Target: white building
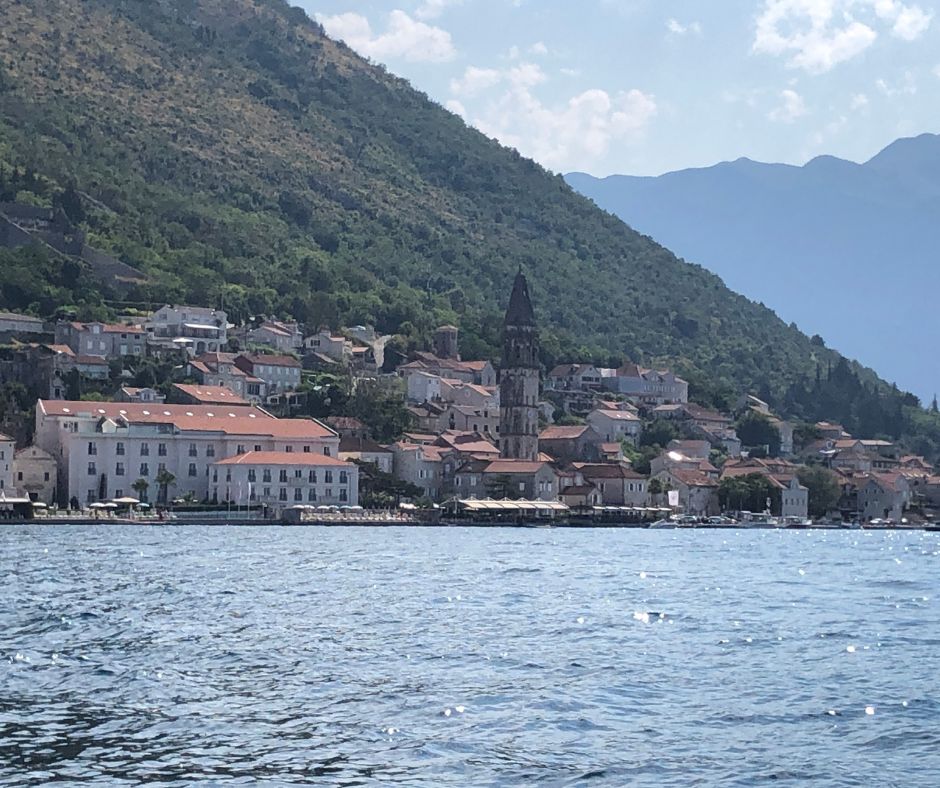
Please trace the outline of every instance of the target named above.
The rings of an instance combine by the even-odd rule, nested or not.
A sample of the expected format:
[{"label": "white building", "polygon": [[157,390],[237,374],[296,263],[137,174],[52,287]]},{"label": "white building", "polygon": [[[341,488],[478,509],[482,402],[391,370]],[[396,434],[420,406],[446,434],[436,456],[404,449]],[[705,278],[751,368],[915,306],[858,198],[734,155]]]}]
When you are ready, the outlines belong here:
[{"label": "white building", "polygon": [[4,434],[0,433],[0,494],[4,494],[9,497],[15,495],[14,476],[14,469],[13,471],[14,460],[15,442],[13,438]]},{"label": "white building", "polygon": [[786,484],[783,480],[779,480],[783,488],[781,492],[781,517],[795,517],[803,519],[808,516],[809,491],[806,487],[801,485],[795,474]]},{"label": "white building", "polygon": [[254,354],[243,354],[236,357],[234,361],[235,366],[243,371],[246,375],[263,381],[268,395],[280,392],[293,390],[300,386],[301,378],[301,364],[295,357],[286,355]]},{"label": "white building", "polygon": [[631,363],[616,369],[600,369],[604,389],[630,397],[645,404],[657,405],[688,402],[688,383],[670,371],[646,369]]},{"label": "white building", "polygon": [[155,312],[143,326],[156,345],[174,344],[185,349],[192,356],[221,351],[227,341],[227,316],[224,311],[201,307],[166,305]]},{"label": "white building", "polygon": [[343,336],[333,334],[327,329],[323,328],[315,334],[307,337],[303,340],[303,347],[309,352],[322,354],[337,361],[342,362],[351,360],[352,348],[352,343]]},{"label": "white building", "polygon": [[213,501],[230,501],[236,504],[263,504],[276,509],[283,509],[296,505],[358,505],[359,495],[358,487],[359,469],[355,464],[319,453],[291,453],[279,451],[252,451],[211,464],[209,494]]},{"label": "white building", "polygon": [[30,446],[16,452],[13,461],[14,483],[20,494],[30,497],[34,501],[50,504],[56,499],[58,473],[56,460],[52,455],[36,446]]},{"label": "white building", "polygon": [[247,331],[247,342],[251,345],[259,345],[269,347],[283,353],[290,353],[298,351],[303,347],[303,335],[296,322],[289,322],[273,320],[266,320],[259,326]]},{"label": "white building", "polygon": [[[36,410],[36,445],[56,457],[59,474],[59,501],[76,498],[83,504],[130,495],[140,497],[132,486],[140,478],[150,485],[142,495],[149,500],[190,495],[201,501],[209,497],[209,468],[215,462],[251,451],[270,451],[338,457],[339,435],[321,423],[310,419],[278,419],[255,407],[183,405],[147,405],[136,403],[110,403],[39,400]],[[163,469],[175,478],[165,491],[158,488],[157,477]]]}]

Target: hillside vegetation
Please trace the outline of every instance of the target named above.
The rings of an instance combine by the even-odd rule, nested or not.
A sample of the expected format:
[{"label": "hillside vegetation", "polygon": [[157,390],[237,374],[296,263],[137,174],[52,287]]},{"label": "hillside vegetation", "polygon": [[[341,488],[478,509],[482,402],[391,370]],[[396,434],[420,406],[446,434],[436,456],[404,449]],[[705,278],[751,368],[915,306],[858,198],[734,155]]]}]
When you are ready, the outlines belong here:
[{"label": "hillside vegetation", "polygon": [[[750,387],[782,403],[792,386],[807,383],[840,357],[779,320],[771,311],[728,290],[718,277],[677,257],[572,191],[563,179],[478,133],[407,84],[330,39],[301,11],[276,0],[0,0],[0,198],[69,207],[93,246],[113,253],[148,274],[150,281],[124,297],[128,302],[192,302],[224,306],[235,319],[262,312],[293,317],[312,325],[372,323],[384,332],[400,332],[415,346],[441,321],[459,324],[465,356],[495,356],[508,287],[518,265],[527,271],[543,332],[544,362],[585,358],[612,364],[624,359],[672,364],[689,377],[700,398],[716,402]],[[88,285],[87,275],[51,262],[40,269],[18,252],[4,257],[3,267],[39,275],[18,277],[18,287],[0,287],[1,306],[50,312],[65,298],[85,314],[121,307],[105,289],[100,297]],[[854,366],[867,397],[893,414],[902,402],[869,371]]]}]

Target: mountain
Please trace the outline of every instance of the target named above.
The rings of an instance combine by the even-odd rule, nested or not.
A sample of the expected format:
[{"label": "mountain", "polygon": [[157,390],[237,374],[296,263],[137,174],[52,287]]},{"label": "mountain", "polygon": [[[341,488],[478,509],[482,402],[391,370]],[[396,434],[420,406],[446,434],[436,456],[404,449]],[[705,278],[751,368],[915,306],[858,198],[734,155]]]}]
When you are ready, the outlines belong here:
[{"label": "mountain", "polygon": [[732,288],[770,306],[782,316],[925,397],[940,389],[940,369],[929,361],[940,340],[940,323],[934,317],[940,284],[940,220],[940,136],[929,134],[898,140],[863,165],[823,155],[801,167],[759,163],[745,159],[648,178],[615,175],[601,180],[578,172],[565,177],[575,189],[682,256],[715,271]]},{"label": "mountain", "polygon": [[583,358],[614,365],[624,359],[669,364],[688,377],[699,401],[727,404],[746,388],[758,391],[785,411],[811,419],[820,413],[893,436],[909,430],[917,402],[778,319],[769,309],[729,290],[715,274],[689,264],[576,193],[562,179],[479,133],[413,88],[325,35],[303,12],[279,0],[0,0],[0,199],[59,208],[78,227],[87,246],[118,258],[147,278],[110,286],[80,261],[36,250],[0,251],[0,306],[50,314],[66,303],[77,316],[108,316],[165,301],[223,305],[235,320],[261,313],[292,317],[311,325],[372,323],[383,332],[398,332],[410,349],[425,344],[434,325],[457,323],[465,356],[498,358],[501,315],[517,267],[526,270],[541,327],[543,363]]}]

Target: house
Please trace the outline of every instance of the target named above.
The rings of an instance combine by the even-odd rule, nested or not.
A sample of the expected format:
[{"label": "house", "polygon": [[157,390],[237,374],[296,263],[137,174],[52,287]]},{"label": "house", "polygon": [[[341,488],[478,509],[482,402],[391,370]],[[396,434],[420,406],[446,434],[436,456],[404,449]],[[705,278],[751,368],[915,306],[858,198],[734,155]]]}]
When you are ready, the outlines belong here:
[{"label": "house", "polygon": [[677,451],[665,451],[650,461],[651,475],[659,475],[662,471],[678,469],[696,472],[717,480],[719,474],[718,470],[708,460],[687,456]]},{"label": "house", "polygon": [[491,410],[484,408],[465,405],[447,404],[438,419],[438,431],[453,430],[465,432],[483,433],[494,436],[498,436],[500,428],[500,410]]},{"label": "house", "polygon": [[158,491],[175,497],[189,494],[199,501],[209,497],[209,466],[220,460],[253,451],[269,451],[337,457],[340,436],[313,419],[277,419],[256,407],[39,400],[36,407],[35,445],[55,457],[58,469],[59,487],[57,501],[73,498],[88,503],[131,495],[135,480],[142,479],[149,485],[151,496],[157,488],[157,478],[162,470],[174,476],[172,489]]},{"label": "house", "polygon": [[114,401],[158,404],[163,403],[166,399],[164,395],[152,388],[148,387],[139,388],[126,386],[121,388],[114,397]]},{"label": "house", "polygon": [[229,501],[236,505],[265,505],[275,512],[297,505],[328,505],[351,506],[359,505],[359,468],[354,463],[317,453],[291,453],[279,451],[250,451],[212,463],[210,467],[209,496],[212,501]]},{"label": "house", "polygon": [[337,415],[328,417],[323,421],[342,437],[363,438],[368,437],[368,428],[360,419],[350,416],[341,416]]},{"label": "house", "polygon": [[15,494],[16,490],[14,483],[14,464],[15,440],[10,436],[0,433],[0,494],[4,494],[9,497]]},{"label": "house", "polygon": [[758,474],[767,478],[780,493],[781,504],[779,514],[784,517],[797,517],[803,519],[808,516],[809,493],[807,488],[801,485],[797,476],[797,466],[787,460],[778,458],[751,458],[747,459],[729,459],[721,469],[721,479]]},{"label": "house", "polygon": [[245,372],[235,365],[236,355],[231,353],[216,352],[201,355],[189,361],[186,367],[186,376],[195,380],[202,387],[224,387],[232,391],[237,395],[254,403],[261,403],[268,393],[266,383],[259,378]]},{"label": "house", "polygon": [[334,335],[328,328],[321,328],[317,333],[303,339],[303,346],[307,353],[321,354],[340,363],[346,363],[351,359],[352,345],[343,335]]},{"label": "house", "polygon": [[393,470],[394,455],[392,451],[367,437],[361,436],[341,435],[339,446],[339,456],[342,460],[370,463],[376,466],[380,471],[391,474]]},{"label": "house", "polygon": [[799,480],[794,474],[785,485],[778,476],[774,478],[782,485],[781,494],[781,517],[793,517],[803,519],[807,518],[808,514],[809,493],[808,488],[800,484]]},{"label": "house", "polygon": [[224,311],[201,307],[165,305],[155,312],[143,325],[148,335],[148,343],[156,347],[183,349],[192,357],[221,352],[228,340],[228,329],[227,316]]},{"label": "house", "polygon": [[707,440],[686,440],[674,439],[668,443],[666,449],[670,452],[676,452],[693,459],[704,460],[709,459],[712,446]]},{"label": "house", "polygon": [[597,461],[600,457],[600,445],[606,441],[591,425],[576,425],[572,426],[552,425],[543,430],[539,435],[539,450],[546,453],[563,464],[578,461]]},{"label": "house", "polygon": [[415,371],[422,371],[438,377],[470,383],[488,387],[495,387],[497,383],[497,378],[495,369],[489,361],[467,361],[449,358],[440,358],[432,353],[422,352],[416,352],[412,361],[398,367],[397,375],[404,378]]},{"label": "house", "polygon": [[281,321],[270,319],[266,319],[258,326],[247,331],[245,337],[248,345],[272,348],[280,353],[292,353],[300,351],[304,344],[304,337],[296,322]]},{"label": "house", "polygon": [[68,346],[77,357],[95,357],[110,359],[143,355],[146,350],[146,332],[144,327],[137,325],[111,324],[100,322],[83,323],[72,321],[61,321],[55,325],[55,344]]},{"label": "house", "polygon": [[34,334],[41,334],[45,332],[45,328],[42,319],[32,316],[8,312],[0,312],[0,335],[15,336]]},{"label": "house", "polygon": [[249,400],[237,394],[231,389],[223,385],[211,386],[213,385],[183,384],[179,383],[173,385],[171,389],[171,400],[182,404],[247,406],[251,404]]},{"label": "house", "polygon": [[674,467],[661,470],[652,477],[658,479],[666,489],[678,491],[679,504],[687,514],[701,517],[719,514],[718,489],[719,485],[717,480],[699,471]]},{"label": "house", "polygon": [[842,425],[819,420],[814,426],[821,439],[835,440],[848,439],[852,437],[844,428]]},{"label": "house", "polygon": [[648,507],[650,503],[647,478],[633,470],[624,463],[574,463],[572,467],[580,479],[598,489],[603,505],[638,507]]},{"label": "house", "polygon": [[421,489],[423,494],[433,500],[439,500],[442,484],[442,453],[446,450],[441,447],[410,443],[406,441],[398,441],[390,447],[393,454],[393,474],[397,479],[413,484]]},{"label": "house", "polygon": [[573,364],[562,364],[555,367],[549,372],[546,382],[546,388],[558,391],[597,391],[601,389],[602,379],[600,371],[591,364],[571,363]]},{"label": "house", "polygon": [[300,386],[301,378],[301,365],[298,359],[292,356],[267,354],[242,354],[235,357],[234,365],[249,376],[263,381],[268,395],[280,392],[293,390]]},{"label": "house", "polygon": [[496,459],[485,465],[482,470],[482,481],[488,497],[554,501],[558,499],[559,491],[559,476],[549,462],[511,459]]},{"label": "house", "polygon": [[642,429],[642,423],[637,415],[629,411],[621,410],[596,409],[587,414],[587,421],[606,442],[614,442],[627,441],[636,446],[639,440]]},{"label": "house", "polygon": [[888,473],[874,472],[857,481],[857,507],[858,517],[865,522],[874,519],[886,519],[899,522],[910,502],[910,487],[905,477],[898,473]]},{"label": "house", "polygon": [[600,492],[593,484],[586,483],[564,486],[559,495],[560,500],[572,509],[584,508],[602,505],[602,496]]},{"label": "house", "polygon": [[602,385],[604,389],[630,398],[645,405],[657,405],[688,402],[688,383],[670,371],[647,369],[632,363],[627,363],[616,369],[601,369]]},{"label": "house", "polygon": [[[58,470],[56,460],[51,454],[36,446],[28,446],[16,452],[13,461],[13,467],[14,485],[21,495],[28,496],[31,500],[49,505],[55,502],[58,482]],[[0,454],[4,453],[4,449],[0,448]],[[1,468],[4,460],[0,460]]]}]

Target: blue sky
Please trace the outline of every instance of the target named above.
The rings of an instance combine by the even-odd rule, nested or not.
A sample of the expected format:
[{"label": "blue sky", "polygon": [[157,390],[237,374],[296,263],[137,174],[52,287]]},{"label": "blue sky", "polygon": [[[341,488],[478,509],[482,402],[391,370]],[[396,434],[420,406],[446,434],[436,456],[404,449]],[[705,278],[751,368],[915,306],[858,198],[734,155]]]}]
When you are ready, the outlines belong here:
[{"label": "blue sky", "polygon": [[745,156],[758,160],[800,164],[824,152],[861,162],[898,137],[940,131],[940,13],[936,0],[474,0],[393,0],[389,2],[353,2],[349,0],[291,0],[320,21],[329,33],[400,76],[486,133],[555,171],[583,170],[599,176],[615,173],[648,175]]}]

